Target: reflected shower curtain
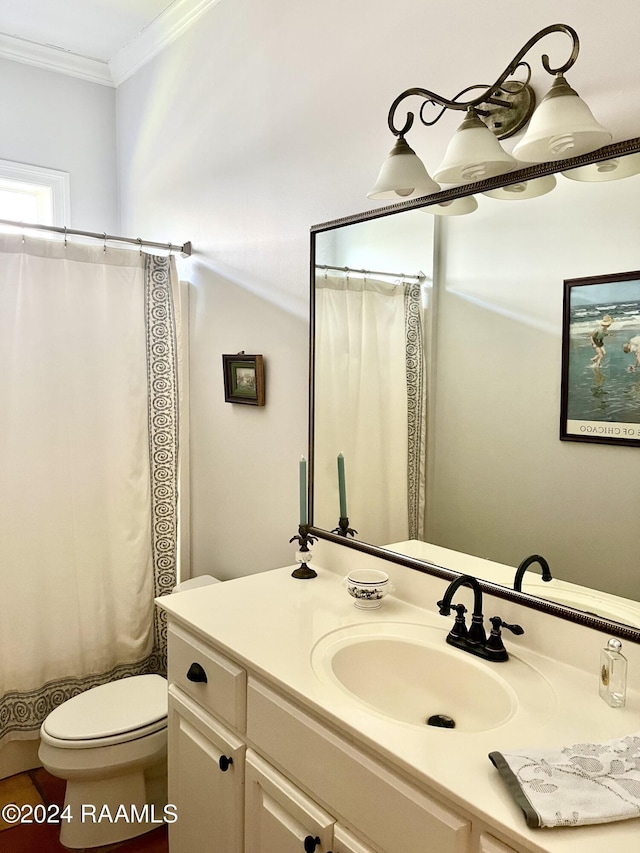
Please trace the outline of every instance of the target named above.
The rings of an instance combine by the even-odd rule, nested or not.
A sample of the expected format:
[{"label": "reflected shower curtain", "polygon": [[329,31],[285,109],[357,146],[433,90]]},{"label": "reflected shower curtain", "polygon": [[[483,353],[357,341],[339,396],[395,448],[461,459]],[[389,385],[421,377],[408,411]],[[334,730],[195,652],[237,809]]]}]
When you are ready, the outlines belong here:
[{"label": "reflected shower curtain", "polygon": [[422,326],[422,290],[420,284],[319,274],[316,278],[314,460],[314,521],[318,526],[331,529],[337,525],[339,514],[336,456],[341,451],[345,456],[347,505],[350,522],[363,540],[385,545],[424,535],[426,418],[426,390]]},{"label": "reflected shower curtain", "polygon": [[10,235],[0,236],[0,741],[37,737],[40,724],[53,707],[80,691],[119,677],[166,669],[166,626],[154,609],[153,597],[170,591],[176,580],[178,410],[176,313],[179,309],[173,259],[131,251]]}]

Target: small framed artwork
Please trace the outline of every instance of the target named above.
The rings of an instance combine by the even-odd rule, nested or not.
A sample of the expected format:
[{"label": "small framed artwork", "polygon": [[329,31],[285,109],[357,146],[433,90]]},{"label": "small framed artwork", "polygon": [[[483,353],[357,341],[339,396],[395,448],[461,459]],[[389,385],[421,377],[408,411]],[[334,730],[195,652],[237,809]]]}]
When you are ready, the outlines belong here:
[{"label": "small framed artwork", "polygon": [[640,446],[640,271],[564,280],[561,406],[560,439],[564,440]]},{"label": "small framed artwork", "polygon": [[264,364],[262,355],[249,355],[241,352],[234,355],[222,354],[223,365],[225,400],[227,402],[258,406],[265,406],[265,391]]}]

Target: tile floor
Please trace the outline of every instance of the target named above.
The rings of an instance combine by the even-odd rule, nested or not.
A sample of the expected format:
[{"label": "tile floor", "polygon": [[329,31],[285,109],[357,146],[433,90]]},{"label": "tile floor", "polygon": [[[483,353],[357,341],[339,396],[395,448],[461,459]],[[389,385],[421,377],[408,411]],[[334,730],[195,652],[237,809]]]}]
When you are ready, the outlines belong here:
[{"label": "tile floor", "polygon": [[[0,781],[0,808],[9,802],[19,805],[57,805],[62,808],[64,800],[65,782],[49,775],[42,767]],[[63,847],[58,841],[59,827],[55,824],[27,824],[9,825],[0,819],[0,853],[68,853],[68,848]],[[142,836],[115,844],[92,849],[99,853],[110,853],[115,850],[119,853],[168,853],[168,843],[166,826],[162,826]]]}]

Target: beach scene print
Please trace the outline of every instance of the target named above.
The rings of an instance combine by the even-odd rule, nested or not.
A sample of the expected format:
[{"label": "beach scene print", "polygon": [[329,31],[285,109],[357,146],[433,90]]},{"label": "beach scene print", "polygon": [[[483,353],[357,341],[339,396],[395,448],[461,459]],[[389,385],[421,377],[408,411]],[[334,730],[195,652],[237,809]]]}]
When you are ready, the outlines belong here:
[{"label": "beach scene print", "polygon": [[566,392],[567,434],[616,439],[640,439],[640,276],[636,279],[570,286],[569,290],[568,323],[568,370],[566,374]]}]

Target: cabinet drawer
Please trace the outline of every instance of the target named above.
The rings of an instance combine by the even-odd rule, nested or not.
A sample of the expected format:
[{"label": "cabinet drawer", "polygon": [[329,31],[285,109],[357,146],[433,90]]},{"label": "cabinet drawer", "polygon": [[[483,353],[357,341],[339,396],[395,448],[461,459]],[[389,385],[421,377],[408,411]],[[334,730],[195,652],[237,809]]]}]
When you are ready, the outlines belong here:
[{"label": "cabinet drawer", "polygon": [[406,853],[410,850],[425,850],[425,838],[429,843],[429,848],[440,853],[467,853],[471,826],[470,822],[410,783],[402,779],[261,683],[250,677],[248,687],[247,734],[249,739],[299,784],[309,791],[337,817],[341,816],[358,829],[358,835],[368,839],[387,853]]},{"label": "cabinet drawer", "polygon": [[489,834],[483,832],[480,836],[479,841],[479,853],[517,853],[512,847],[506,845]]},{"label": "cabinet drawer", "polygon": [[171,625],[168,630],[168,682],[174,684],[208,711],[219,717],[237,730],[243,732],[245,728],[246,716],[246,673],[244,669],[178,627]]},{"label": "cabinet drawer", "polygon": [[271,850],[280,853],[301,853],[306,850],[305,839],[317,839],[317,852],[330,850],[334,819],[300,791],[287,779],[251,750],[246,751],[246,802],[245,853],[264,853]]}]

